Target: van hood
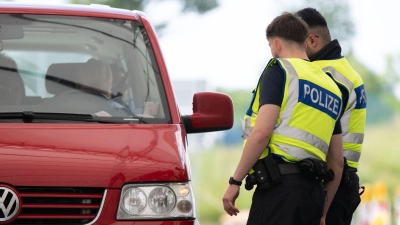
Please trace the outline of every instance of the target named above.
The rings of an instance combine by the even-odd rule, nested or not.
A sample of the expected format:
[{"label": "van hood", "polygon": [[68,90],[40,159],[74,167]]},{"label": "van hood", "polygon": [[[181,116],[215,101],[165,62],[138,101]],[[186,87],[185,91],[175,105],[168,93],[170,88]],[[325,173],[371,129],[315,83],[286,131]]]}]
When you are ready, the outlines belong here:
[{"label": "van hood", "polygon": [[166,181],[189,181],[187,154],[182,134],[182,129],[181,125],[118,124],[31,124],[0,124],[0,155],[1,161],[0,182],[15,186],[88,187],[99,187],[120,188],[124,183]]}]

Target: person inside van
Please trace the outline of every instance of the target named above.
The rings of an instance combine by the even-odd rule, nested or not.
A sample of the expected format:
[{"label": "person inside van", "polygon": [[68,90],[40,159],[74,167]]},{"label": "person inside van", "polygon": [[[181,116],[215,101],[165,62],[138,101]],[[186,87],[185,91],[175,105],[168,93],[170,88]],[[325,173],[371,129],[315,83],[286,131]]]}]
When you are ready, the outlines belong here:
[{"label": "person inside van", "polygon": [[113,76],[110,67],[105,63],[100,60],[95,59],[91,58],[78,70],[77,75],[78,87],[83,90],[92,92],[95,91],[101,94],[105,97],[109,99],[111,98],[112,89],[113,81]]},{"label": "person inside van", "polygon": [[23,80],[17,70],[17,66],[15,61],[11,58],[4,54],[0,54],[0,105],[19,105],[22,101],[25,96],[25,92]]},{"label": "person inside van", "polygon": [[42,106],[51,107],[51,109],[54,113],[54,110],[66,113],[83,113],[94,114],[98,116],[125,116],[130,114],[126,112],[125,107],[111,99],[112,91],[112,85],[113,77],[109,65],[100,60],[91,58],[80,66],[76,74],[76,88],[63,92],[60,94],[46,100],[39,104]]},{"label": "person inside van", "polygon": [[110,63],[110,67],[113,78],[113,91],[114,93],[114,89],[118,87],[119,85],[123,83],[125,79],[126,73],[125,69],[123,67],[116,63],[112,63],[111,65]]}]

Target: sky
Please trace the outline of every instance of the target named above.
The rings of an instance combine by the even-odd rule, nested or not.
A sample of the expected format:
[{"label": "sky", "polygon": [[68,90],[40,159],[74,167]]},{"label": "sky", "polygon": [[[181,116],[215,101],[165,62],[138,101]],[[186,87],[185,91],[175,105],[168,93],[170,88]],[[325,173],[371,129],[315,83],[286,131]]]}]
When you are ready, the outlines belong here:
[{"label": "sky", "polygon": [[[221,4],[219,8],[203,15],[192,13],[180,15],[180,5],[175,1],[158,1],[149,5],[146,12],[152,22],[156,23],[167,20],[169,21],[168,26],[159,37],[160,43],[170,76],[174,80],[189,80],[193,79],[206,80],[209,88],[242,89],[250,89],[254,88],[265,66],[271,57],[268,43],[265,37],[265,29],[272,19],[285,11],[284,6],[278,5],[276,0],[252,0],[248,1],[238,0],[220,0]],[[390,54],[400,57],[400,42],[395,39],[400,36],[400,29],[396,28],[399,20],[398,9],[400,5],[400,1],[394,0],[380,0],[378,5],[374,0],[349,0],[351,16],[355,27],[355,35],[352,40],[351,47],[356,57],[371,70],[379,74],[385,73],[385,57]],[[16,2],[43,3],[67,3],[67,0],[20,0]],[[343,51],[348,52],[348,48]]]}]

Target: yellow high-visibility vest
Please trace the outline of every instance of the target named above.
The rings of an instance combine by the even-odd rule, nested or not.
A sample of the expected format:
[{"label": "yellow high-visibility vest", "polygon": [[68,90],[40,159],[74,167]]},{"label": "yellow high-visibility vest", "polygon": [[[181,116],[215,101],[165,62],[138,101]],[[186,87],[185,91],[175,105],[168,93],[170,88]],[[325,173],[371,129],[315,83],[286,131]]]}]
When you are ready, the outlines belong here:
[{"label": "yellow high-visibility vest", "polygon": [[[266,68],[278,64],[283,71],[285,76],[284,81],[283,98],[278,118],[269,143],[260,158],[262,158],[268,155],[268,147],[272,153],[283,158],[285,161],[296,162],[309,157],[318,158],[325,161],[330,141],[336,122],[340,115],[342,104],[341,93],[335,82],[316,65],[303,59],[291,58],[275,58],[270,60]],[[261,77],[256,88],[253,92],[253,97],[249,108],[246,113],[244,120],[244,130],[250,131],[254,127],[259,108],[259,94],[262,77]]]},{"label": "yellow high-visibility vest", "polygon": [[326,72],[330,73],[339,85],[341,85],[347,89],[349,94],[348,102],[345,107],[345,111],[340,120],[342,128],[344,156],[346,157],[348,165],[354,168],[358,168],[359,160],[361,155],[366,119],[366,113],[367,99],[363,81],[361,77],[350,65],[346,59],[344,57],[334,60],[318,60],[313,62]]}]

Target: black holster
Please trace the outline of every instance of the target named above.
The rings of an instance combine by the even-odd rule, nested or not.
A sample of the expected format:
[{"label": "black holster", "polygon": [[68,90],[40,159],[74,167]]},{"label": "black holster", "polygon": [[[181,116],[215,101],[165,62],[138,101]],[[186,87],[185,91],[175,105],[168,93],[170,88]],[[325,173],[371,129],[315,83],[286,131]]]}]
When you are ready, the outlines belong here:
[{"label": "black holster", "polygon": [[258,160],[254,166],[253,167],[254,173],[250,174],[249,173],[246,178],[245,189],[247,190],[251,190],[255,184],[259,187],[257,188],[266,189],[271,187],[275,185],[282,183],[281,176],[277,162],[274,160],[273,156],[270,152],[267,157]]},{"label": "black holster", "polygon": [[351,183],[351,180],[349,176],[349,167],[347,163],[347,160],[344,156],[344,162],[342,176],[341,180],[340,185],[346,187],[350,187]]},{"label": "black holster", "polygon": [[326,183],[334,179],[334,174],[333,170],[329,169],[325,161],[315,158],[307,158],[300,161],[299,164],[302,174],[311,179],[324,181],[324,183]]}]

